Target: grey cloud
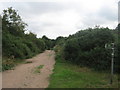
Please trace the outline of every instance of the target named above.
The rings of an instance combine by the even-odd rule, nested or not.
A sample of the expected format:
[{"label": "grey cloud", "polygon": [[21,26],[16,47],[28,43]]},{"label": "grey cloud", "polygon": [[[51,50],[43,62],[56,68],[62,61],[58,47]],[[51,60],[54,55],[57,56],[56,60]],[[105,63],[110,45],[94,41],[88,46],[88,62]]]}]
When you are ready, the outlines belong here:
[{"label": "grey cloud", "polygon": [[82,18],[82,22],[83,26],[77,26],[77,28],[84,27],[94,27],[96,25],[111,24],[109,23],[117,21],[118,16],[117,15],[117,10],[114,8],[113,8],[106,6],[102,6],[98,11],[85,14],[84,15]]},{"label": "grey cloud", "polygon": [[99,16],[106,19],[110,21],[116,21],[118,16],[117,15],[117,10],[116,10],[113,8],[108,7],[104,6],[105,7],[102,7],[98,13]]},{"label": "grey cloud", "polygon": [[[117,20],[117,13],[115,8],[113,8],[106,6],[101,6],[99,10],[94,12],[90,11],[87,12],[86,8],[83,8],[84,5],[75,2],[71,3],[51,2],[12,2],[5,2],[7,3],[2,3],[4,6],[6,8],[11,6],[17,10],[21,17],[23,17],[23,22],[24,20],[27,24],[28,22],[28,30],[33,32],[37,34],[39,35],[37,36],[42,36],[44,34],[48,35],[50,38],[54,38],[58,36],[58,35],[62,35],[65,36],[73,32],[73,29],[73,28],[79,30],[84,28],[85,27],[92,27],[96,25],[96,24],[99,25],[105,24],[111,22],[113,22]],[[64,11],[68,11],[66,10],[71,10],[75,11],[76,14],[78,14],[77,18],[83,18],[78,22],[77,22],[71,24],[75,24],[77,23],[77,26],[72,28],[72,29],[65,27],[70,27],[68,26],[63,25],[64,23],[61,25],[58,24],[56,20],[51,21],[47,21],[47,19],[43,20],[45,19],[40,20],[42,14],[44,17],[44,14],[48,13],[52,13],[53,15],[57,13],[58,12],[63,15],[66,12],[61,12]],[[68,21],[70,20],[71,21],[71,19],[65,19]],[[53,18],[54,19],[54,17],[50,17],[49,15],[49,18]],[[57,17],[57,16],[55,17],[60,18],[59,16]],[[67,23],[71,23],[71,22],[67,22]],[[77,16],[72,16],[75,17]],[[65,30],[68,29],[70,30]],[[68,25],[70,24],[66,24]],[[38,18],[40,19],[37,19]]]},{"label": "grey cloud", "polygon": [[10,6],[8,7],[12,6],[14,8],[21,10],[26,14],[35,14],[35,15],[44,13],[48,12],[46,13],[50,12],[54,12],[62,10],[66,8],[62,3],[52,2],[27,2],[29,3],[23,2],[14,2],[16,3],[12,2],[14,3],[10,2],[11,3],[7,2],[6,3],[2,3],[6,6]]},{"label": "grey cloud", "polygon": [[119,0],[118,7],[118,21],[120,24],[120,2]]}]

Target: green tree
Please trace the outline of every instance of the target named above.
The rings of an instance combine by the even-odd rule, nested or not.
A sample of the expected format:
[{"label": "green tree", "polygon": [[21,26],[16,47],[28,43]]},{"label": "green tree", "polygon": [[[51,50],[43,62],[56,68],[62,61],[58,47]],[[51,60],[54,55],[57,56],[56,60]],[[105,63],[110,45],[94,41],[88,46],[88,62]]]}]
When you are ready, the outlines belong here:
[{"label": "green tree", "polygon": [[24,34],[25,28],[27,25],[27,24],[23,22],[21,18],[18,14],[16,10],[15,10],[11,7],[6,10],[3,10],[3,16],[2,20],[3,26],[3,30],[5,30],[6,32],[6,30],[10,32],[12,34],[16,36],[23,36]]},{"label": "green tree", "polygon": [[55,40],[51,39],[50,39],[46,36],[44,35],[42,38],[42,39],[45,43],[46,47],[47,50],[48,48],[48,50],[53,48],[55,45]]}]

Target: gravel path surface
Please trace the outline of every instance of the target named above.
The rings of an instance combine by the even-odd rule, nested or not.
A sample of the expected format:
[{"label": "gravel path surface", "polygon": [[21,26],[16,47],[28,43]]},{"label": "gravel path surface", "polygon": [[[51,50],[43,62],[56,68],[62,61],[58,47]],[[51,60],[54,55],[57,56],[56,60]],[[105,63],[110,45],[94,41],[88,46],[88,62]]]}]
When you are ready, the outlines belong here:
[{"label": "gravel path surface", "polygon": [[[52,75],[52,71],[54,67],[55,61],[55,52],[51,50],[46,50],[45,52],[38,55],[30,59],[25,60],[28,62],[33,62],[31,63],[21,64],[17,66],[16,66],[14,70],[8,70],[2,73],[2,87],[5,88],[47,88],[49,84],[49,78],[51,73]],[[41,66],[39,65],[44,66],[41,69],[37,67],[39,66]]]}]

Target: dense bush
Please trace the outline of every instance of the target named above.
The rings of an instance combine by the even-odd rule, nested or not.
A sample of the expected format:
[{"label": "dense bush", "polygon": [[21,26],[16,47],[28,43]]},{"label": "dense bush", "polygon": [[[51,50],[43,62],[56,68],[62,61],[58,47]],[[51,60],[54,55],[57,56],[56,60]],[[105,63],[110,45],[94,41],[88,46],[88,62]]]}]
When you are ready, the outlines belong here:
[{"label": "dense bush", "polygon": [[103,69],[101,70],[105,69],[105,70],[109,68],[110,68],[111,55],[111,51],[109,49],[105,49],[105,44],[110,43],[114,41],[114,38],[111,32],[112,31],[107,28],[97,28],[99,27],[92,29],[90,28],[86,30],[77,32],[77,33],[71,36],[69,36],[65,44],[63,53],[65,60],[68,60],[74,63],[79,64],[83,66],[87,66],[95,69],[100,69],[98,70]]},{"label": "dense bush", "polygon": [[120,27],[120,23],[118,26],[119,28],[116,28],[116,31],[114,32],[115,40],[116,40],[115,43],[115,48],[116,46],[115,51],[115,65],[114,69],[115,67],[115,72],[119,72],[120,74],[120,29],[119,25]]}]

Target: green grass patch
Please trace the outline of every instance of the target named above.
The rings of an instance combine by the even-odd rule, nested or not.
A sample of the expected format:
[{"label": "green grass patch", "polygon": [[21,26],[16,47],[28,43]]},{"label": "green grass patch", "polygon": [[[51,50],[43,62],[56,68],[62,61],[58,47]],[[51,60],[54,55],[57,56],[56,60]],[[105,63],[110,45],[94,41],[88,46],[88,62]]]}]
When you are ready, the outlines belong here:
[{"label": "green grass patch", "polygon": [[120,86],[120,82],[118,82],[118,78],[117,75],[114,75],[114,78],[113,83],[111,86],[110,81],[110,73],[106,72],[99,72],[99,71],[97,72],[85,67],[81,67],[76,65],[73,65],[73,64],[66,61],[60,59],[62,58],[58,57],[56,59],[56,63],[53,71],[55,72],[51,75],[50,84],[48,88],[118,88],[118,83]]},{"label": "green grass patch", "polygon": [[36,67],[34,73],[40,73],[40,69],[42,69],[44,65],[40,65]]}]

